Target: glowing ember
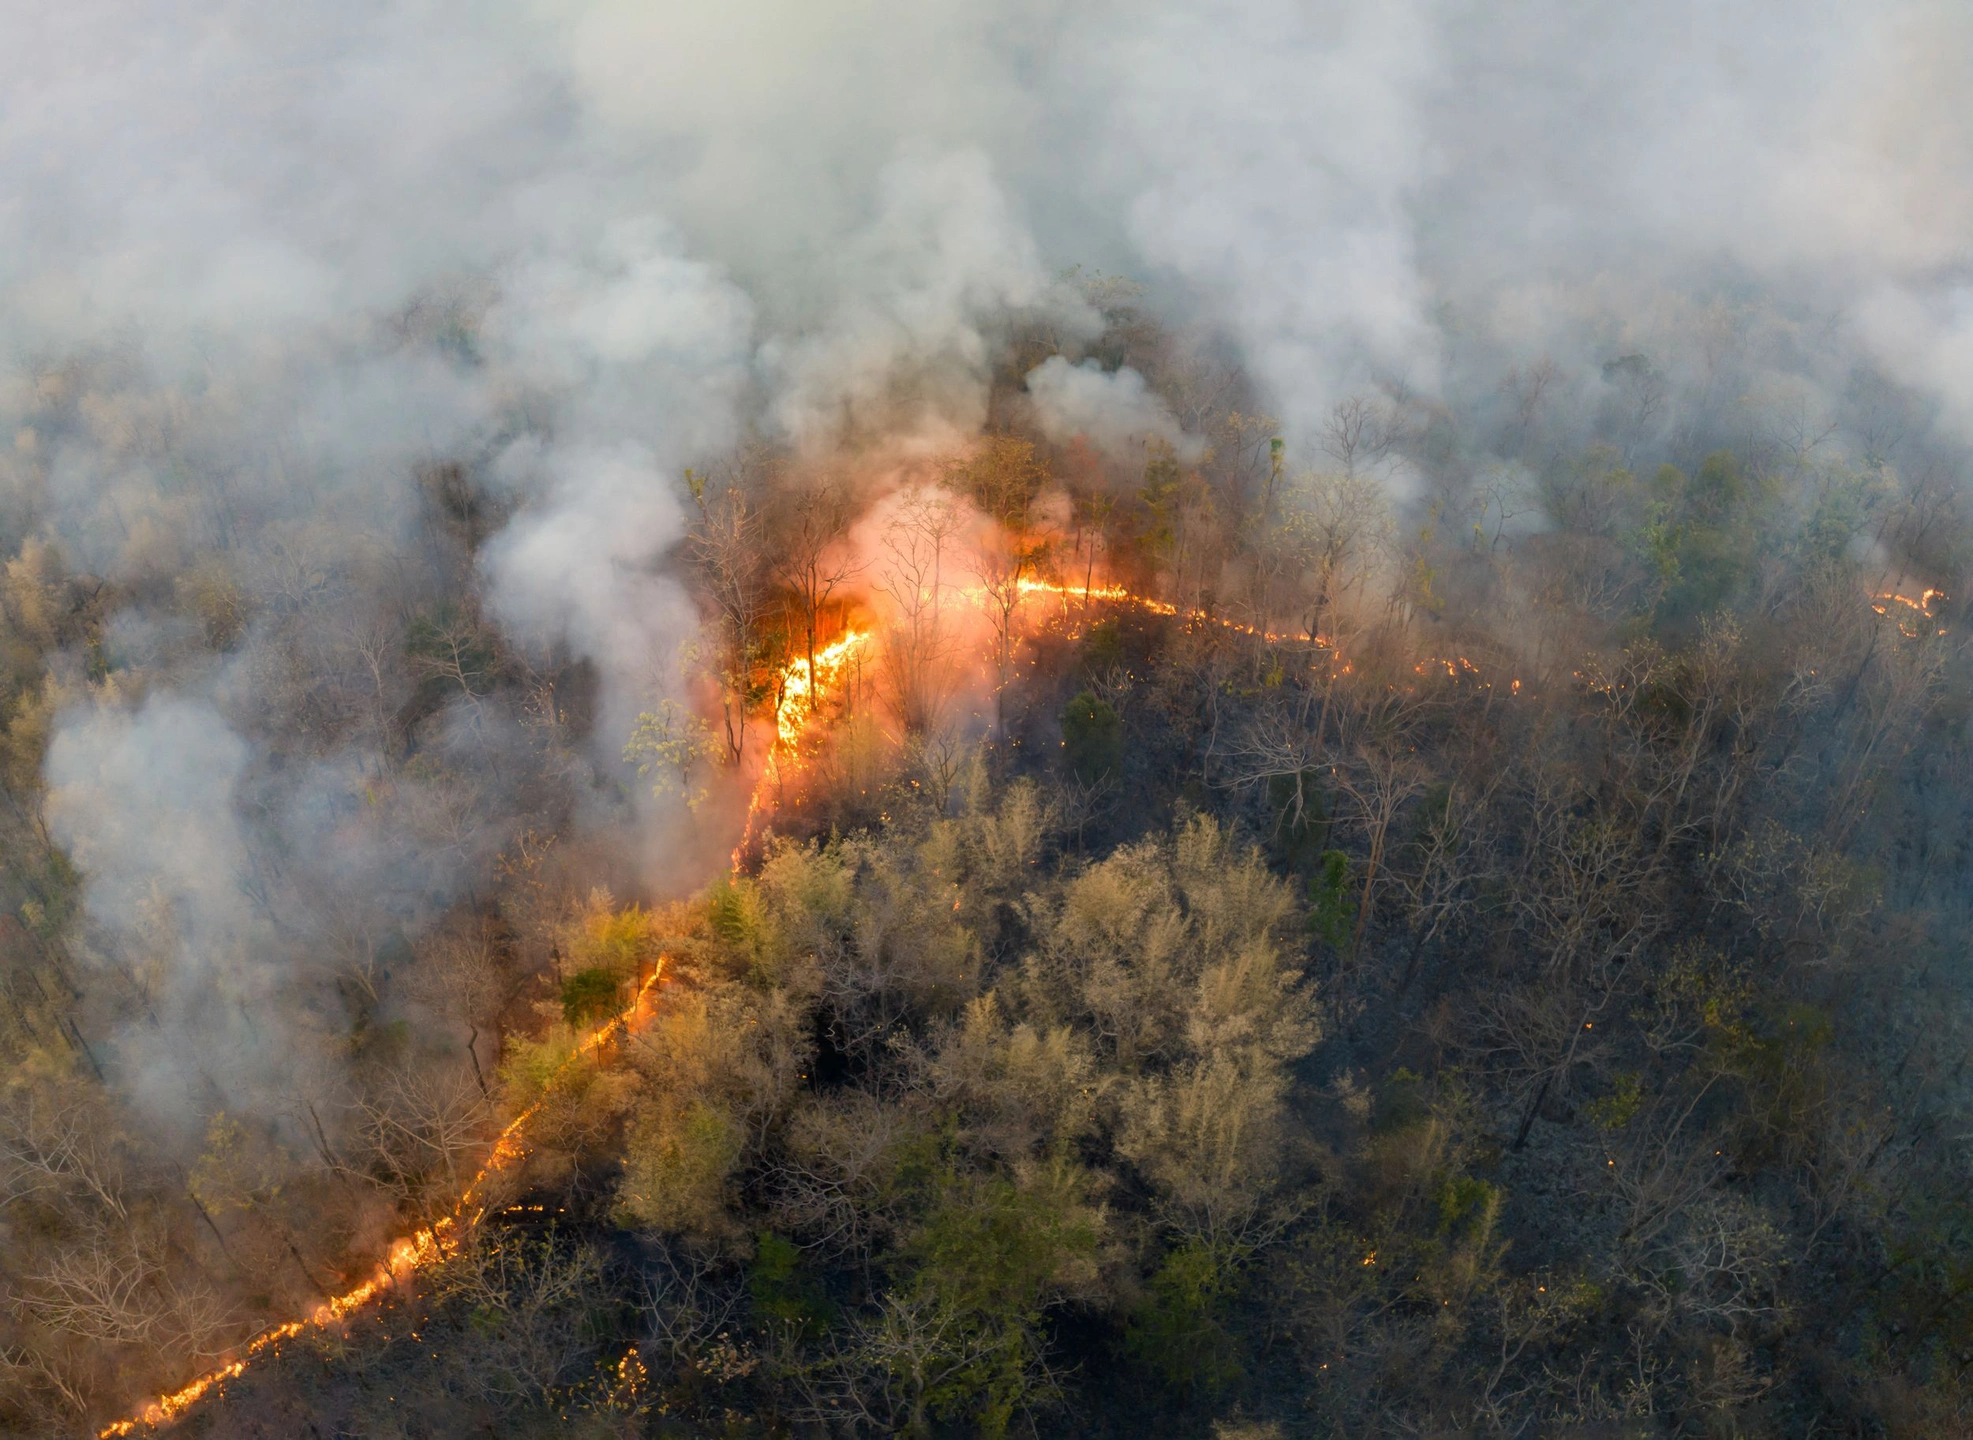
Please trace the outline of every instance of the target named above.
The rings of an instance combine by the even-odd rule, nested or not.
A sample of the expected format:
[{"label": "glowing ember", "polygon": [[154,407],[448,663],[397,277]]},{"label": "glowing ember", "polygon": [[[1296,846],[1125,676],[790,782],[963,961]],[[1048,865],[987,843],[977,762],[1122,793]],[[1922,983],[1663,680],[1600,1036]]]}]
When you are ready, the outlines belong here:
[{"label": "glowing ember", "polygon": [[[156,1428],[177,1419],[207,1395],[243,1373],[257,1359],[276,1350],[283,1341],[346,1319],[406,1276],[455,1252],[459,1236],[480,1219],[479,1197],[488,1179],[510,1168],[527,1154],[525,1127],[540,1108],[540,1101],[513,1119],[497,1137],[487,1160],[448,1215],[392,1244],[388,1256],[370,1277],[342,1294],[326,1301],[304,1318],[285,1322],[256,1334],[232,1361],[147,1404],[137,1415],[114,1422],[99,1432],[99,1440],[130,1435],[143,1428]],[[564,1069],[591,1054],[626,1029],[647,1018],[646,1004],[663,971],[662,957],[625,1010],[582,1042],[563,1065]]]}]

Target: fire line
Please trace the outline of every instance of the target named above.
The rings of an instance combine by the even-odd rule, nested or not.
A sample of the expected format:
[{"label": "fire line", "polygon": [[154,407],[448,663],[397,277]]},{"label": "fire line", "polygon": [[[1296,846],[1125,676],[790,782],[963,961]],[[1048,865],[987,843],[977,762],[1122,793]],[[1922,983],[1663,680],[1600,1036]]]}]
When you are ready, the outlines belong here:
[{"label": "fire line", "polygon": [[[449,1214],[393,1244],[387,1257],[365,1281],[319,1306],[307,1316],[268,1328],[250,1339],[233,1360],[150,1402],[135,1416],[117,1421],[99,1431],[99,1440],[109,1440],[170,1423],[290,1338],[328,1326],[358,1311],[398,1280],[456,1251],[459,1236],[479,1220],[478,1198],[487,1180],[511,1167],[527,1154],[526,1127],[541,1106],[539,1101],[511,1120],[495,1141],[487,1161]],[[851,629],[813,654],[788,661],[780,675],[774,719],[775,733],[761,778],[752,795],[742,839],[733,856],[737,868],[750,842],[772,780],[799,754],[800,743],[818,712],[821,692],[838,687],[846,671],[861,658],[874,636],[870,630]],[[1019,592],[1134,606],[1158,615],[1213,624],[1272,643],[1304,639],[1334,652],[1328,638],[1270,631],[1200,609],[1187,610],[1114,584],[1079,586],[1029,576],[1018,581]],[[582,1042],[563,1067],[591,1054],[641,1019],[644,1004],[662,974],[662,960],[625,1010]],[[1941,593],[1928,591],[1916,602],[1899,595],[1882,596],[1929,615]],[[1434,658],[1416,667],[1423,674],[1429,665],[1445,665],[1449,676],[1456,673],[1452,661]],[[1461,656],[1457,665],[1476,674],[1478,669]]]},{"label": "fire line", "polygon": [[[487,1180],[511,1168],[528,1153],[525,1128],[544,1102],[538,1101],[511,1120],[496,1139],[487,1160],[449,1214],[393,1244],[385,1260],[361,1283],[323,1303],[307,1316],[270,1327],[248,1341],[233,1360],[146,1404],[136,1415],[116,1421],[99,1431],[99,1440],[109,1440],[173,1422],[206,1397],[245,1372],[258,1359],[275,1352],[283,1341],[326,1327],[358,1311],[399,1280],[455,1252],[461,1235],[480,1219],[479,1198]],[[625,1010],[583,1040],[549,1081],[551,1085],[571,1066],[645,1018],[645,1005],[663,973],[663,956]]]}]

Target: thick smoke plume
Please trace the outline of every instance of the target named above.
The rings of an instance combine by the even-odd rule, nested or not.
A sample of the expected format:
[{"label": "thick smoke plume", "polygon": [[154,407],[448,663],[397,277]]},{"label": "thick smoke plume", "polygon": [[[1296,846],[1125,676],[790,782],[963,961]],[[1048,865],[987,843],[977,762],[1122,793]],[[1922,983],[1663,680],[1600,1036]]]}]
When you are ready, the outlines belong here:
[{"label": "thick smoke plume", "polygon": [[[764,445],[811,464],[949,452],[988,426],[995,381],[1013,381],[1039,434],[1130,465],[1156,446],[1197,461],[1199,395],[1237,384],[1297,467],[1337,458],[1338,418],[1361,395],[1491,415],[1509,469],[1529,428],[1610,416],[1634,467],[1725,439],[1908,454],[1972,439],[1973,21],[1955,4],[1820,0],[1782,19],[1765,3],[1617,6],[1249,1],[650,5],[623,0],[274,6],[225,0],[14,2],[0,53],[0,399],[5,523],[64,557],[71,597],[120,596],[101,654],[69,643],[44,694],[48,831],[83,873],[95,968],[141,996],[143,1021],[96,1038],[106,1073],[192,1147],[215,1109],[266,1115],[300,1145],[299,1096],[332,1052],[326,1015],[385,993],[379,977],[444,913],[507,882],[492,869],[537,824],[605,838],[623,884],[654,892],[715,869],[729,842],[632,777],[621,754],[639,715],[666,701],[704,706],[688,677],[702,619],[676,564],[706,473]],[[1106,277],[1126,277],[1166,334],[1167,392],[1109,348]],[[482,703],[494,644],[540,699],[523,724]],[[342,675],[329,744],[304,744],[288,725]],[[410,618],[419,680],[389,674]],[[1395,459],[1378,472],[1401,495],[1417,481]],[[392,749],[414,720],[427,738],[412,755]]]}]

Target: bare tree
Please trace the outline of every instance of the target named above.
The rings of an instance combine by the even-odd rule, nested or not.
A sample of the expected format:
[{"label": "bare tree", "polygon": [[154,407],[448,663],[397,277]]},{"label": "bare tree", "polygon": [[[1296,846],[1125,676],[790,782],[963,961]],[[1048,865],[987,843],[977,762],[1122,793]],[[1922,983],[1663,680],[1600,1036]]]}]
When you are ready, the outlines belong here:
[{"label": "bare tree", "polygon": [[0,1111],[0,1193],[11,1199],[46,1193],[62,1196],[79,1192],[120,1223],[129,1221],[130,1212],[125,1186],[122,1136],[90,1091],[78,1084],[50,1093],[42,1086],[24,1084],[17,1088]]},{"label": "bare tree", "polygon": [[978,545],[970,565],[982,591],[982,609],[991,624],[993,638],[995,723],[996,733],[1005,729],[1004,702],[1019,636],[1017,618],[1025,596],[1024,583],[1030,579],[1047,547],[1047,542],[996,526]]},{"label": "bare tree", "polygon": [[763,624],[767,608],[762,517],[739,483],[731,481],[710,494],[706,478],[688,470],[687,475],[700,516],[690,533],[687,545],[705,593],[713,608],[720,641],[715,673],[719,681],[726,753],[735,766],[743,761],[748,721],[768,692],[757,674],[764,657]]},{"label": "bare tree", "polygon": [[447,927],[420,948],[418,964],[406,989],[441,1013],[455,1016],[464,1029],[468,1060],[482,1094],[489,1093],[478,1047],[482,1043],[481,1024],[491,1024],[509,994],[509,985],[503,974],[491,921],[481,916]]},{"label": "bare tree", "polygon": [[774,575],[795,599],[811,689],[811,706],[820,706],[824,680],[815,667],[821,628],[835,594],[864,569],[844,540],[856,510],[844,484],[831,476],[794,501],[792,517],[775,540]]},{"label": "bare tree", "polygon": [[467,1370],[472,1383],[486,1398],[509,1403],[536,1404],[577,1378],[590,1362],[595,1348],[591,1318],[594,1295],[601,1276],[601,1258],[588,1246],[568,1248],[549,1240],[495,1234],[476,1228],[455,1256],[434,1279],[439,1296],[456,1299],[491,1322],[475,1330],[480,1350]]},{"label": "bare tree", "polygon": [[1483,863],[1476,855],[1478,821],[1498,780],[1486,782],[1475,795],[1454,782],[1446,784],[1440,798],[1427,801],[1430,811],[1412,847],[1413,863],[1398,877],[1413,943],[1397,990],[1400,997],[1410,988],[1426,947],[1453,929],[1475,907],[1472,893]]},{"label": "bare tree", "polygon": [[362,1090],[357,1100],[358,1132],[371,1160],[365,1170],[397,1194],[430,1210],[442,1209],[464,1189],[486,1147],[490,1104],[485,1094],[459,1070],[422,1067],[390,1068]]},{"label": "bare tree", "polygon": [[930,487],[908,493],[882,536],[885,553],[878,576],[878,587],[891,603],[894,621],[882,654],[898,718],[908,733],[923,733],[934,727],[946,701],[950,644],[943,618],[946,588],[945,569],[947,555],[964,525],[959,508],[949,496]]},{"label": "bare tree", "polygon": [[1348,959],[1353,965],[1360,954],[1364,932],[1372,914],[1380,882],[1386,881],[1385,863],[1396,818],[1405,805],[1424,790],[1423,780],[1409,752],[1381,745],[1361,745],[1350,762],[1332,767],[1330,782],[1353,803],[1350,818],[1363,832],[1366,844],[1363,878]]},{"label": "bare tree", "polygon": [[1344,475],[1354,479],[1362,467],[1373,467],[1387,456],[1397,440],[1395,417],[1390,409],[1370,396],[1354,395],[1337,402],[1325,422],[1321,444],[1324,452],[1341,467]]},{"label": "bare tree", "polygon": [[356,660],[367,683],[368,718],[379,761],[387,772],[395,768],[396,755],[390,728],[391,696],[399,682],[396,664],[403,645],[403,629],[379,610],[357,610],[344,617],[341,641]]},{"label": "bare tree", "polygon": [[42,1269],[29,1275],[13,1304],[17,1312],[39,1324],[95,1345],[160,1347],[205,1363],[221,1354],[237,1329],[230,1309],[203,1277],[182,1266],[167,1266],[159,1243],[135,1232],[105,1226],[55,1252]]}]

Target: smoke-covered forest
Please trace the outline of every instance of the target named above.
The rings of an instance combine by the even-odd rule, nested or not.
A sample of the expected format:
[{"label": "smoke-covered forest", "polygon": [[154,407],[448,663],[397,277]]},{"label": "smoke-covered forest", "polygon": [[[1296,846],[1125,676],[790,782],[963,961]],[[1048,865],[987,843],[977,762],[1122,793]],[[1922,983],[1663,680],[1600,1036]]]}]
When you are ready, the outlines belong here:
[{"label": "smoke-covered forest", "polygon": [[1973,1431],[1973,979],[1973,388],[1965,281],[1973,29],[1947,6],[1685,6],[1618,18],[1541,4],[1510,20],[1450,5],[816,6],[259,7],[91,1],[0,21],[0,617],[0,1435],[193,1437],[1516,1436],[1961,1436]]}]

